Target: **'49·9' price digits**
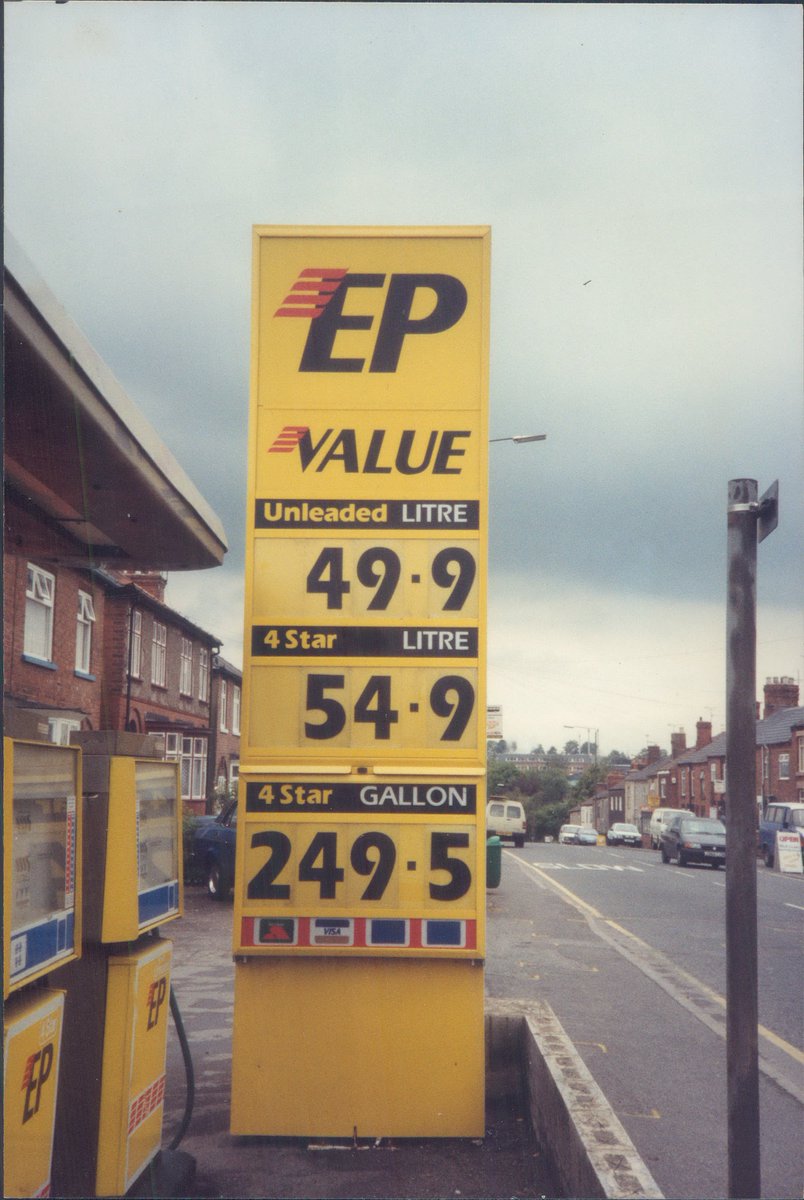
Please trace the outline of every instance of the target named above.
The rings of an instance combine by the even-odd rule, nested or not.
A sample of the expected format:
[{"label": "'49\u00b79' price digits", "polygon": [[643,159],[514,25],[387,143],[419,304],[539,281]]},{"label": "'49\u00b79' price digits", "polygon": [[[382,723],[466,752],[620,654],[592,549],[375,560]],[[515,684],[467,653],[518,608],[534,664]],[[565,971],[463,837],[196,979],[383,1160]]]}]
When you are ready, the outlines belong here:
[{"label": "'49\u00b79' price digits", "polygon": [[[363,587],[374,592],[366,608],[370,611],[385,611],[397,590],[402,570],[400,557],[391,547],[375,546],[364,551],[357,560],[355,569],[356,581]],[[435,555],[430,570],[433,582],[446,593],[441,608],[445,611],[460,611],[464,606],[476,577],[476,563],[473,554],[465,548],[454,546],[442,549]],[[343,606],[343,597],[352,591],[352,581],[346,578],[343,547],[326,547],[321,552],[307,575],[306,590],[308,594],[320,594],[326,597],[326,605],[329,610],[340,610]]]},{"label": "'49\u00b79' price digits", "polygon": [[[316,740],[332,739],[344,730],[347,722],[347,710],[336,694],[345,687],[345,676],[341,674],[309,674],[307,678],[306,707],[308,713],[322,715],[323,719],[304,721],[305,737]],[[459,675],[446,675],[438,678],[431,686],[428,699],[430,708],[435,716],[444,719],[446,723],[440,735],[441,742],[456,742],[460,740],[474,711],[475,691],[470,679]],[[373,735],[376,740],[389,740],[393,726],[399,722],[400,712],[392,703],[392,679],[390,675],[371,675],[355,702],[351,715],[353,723],[373,726]]]}]

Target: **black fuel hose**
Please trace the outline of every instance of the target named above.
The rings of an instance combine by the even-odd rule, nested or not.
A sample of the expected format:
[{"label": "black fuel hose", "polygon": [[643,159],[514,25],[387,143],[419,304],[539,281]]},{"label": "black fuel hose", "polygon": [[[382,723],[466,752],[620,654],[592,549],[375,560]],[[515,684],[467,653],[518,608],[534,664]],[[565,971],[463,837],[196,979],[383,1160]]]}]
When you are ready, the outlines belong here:
[{"label": "black fuel hose", "polygon": [[170,1010],[176,1027],[185,1067],[186,1077],[186,1093],[185,1108],[181,1123],[168,1148],[171,1152],[176,1149],[184,1137],[191,1121],[194,1103],[195,1089],[194,1069],[189,1045],[174,989],[171,982],[170,993]]}]

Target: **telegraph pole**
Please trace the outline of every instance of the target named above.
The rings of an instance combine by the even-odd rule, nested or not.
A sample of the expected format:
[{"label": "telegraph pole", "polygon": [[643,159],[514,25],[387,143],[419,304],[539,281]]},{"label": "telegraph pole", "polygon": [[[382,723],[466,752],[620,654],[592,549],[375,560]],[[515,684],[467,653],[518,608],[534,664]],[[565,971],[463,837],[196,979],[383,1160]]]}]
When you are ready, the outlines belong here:
[{"label": "telegraph pole", "polygon": [[748,1200],[761,1196],[760,1177],[758,1043],[758,1008],[755,762],[756,724],[756,597],[757,543],[775,528],[778,518],[778,483],[774,484],[759,501],[755,479],[734,479],[728,483],[727,712],[726,778],[728,791],[726,897],[728,1165],[729,1197]]}]

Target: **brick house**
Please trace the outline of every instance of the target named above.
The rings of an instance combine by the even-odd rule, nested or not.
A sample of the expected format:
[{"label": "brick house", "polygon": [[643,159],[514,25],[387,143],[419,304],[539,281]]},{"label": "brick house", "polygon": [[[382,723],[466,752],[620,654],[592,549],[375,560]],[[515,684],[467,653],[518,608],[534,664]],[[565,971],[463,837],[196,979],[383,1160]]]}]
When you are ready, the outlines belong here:
[{"label": "brick house", "polygon": [[101,688],[101,717],[104,728],[159,735],[164,738],[165,758],[180,762],[182,795],[188,811],[205,813],[214,788],[209,769],[210,751],[215,741],[212,720],[212,662],[221,646],[219,640],[165,604],[166,576],[160,572],[140,572],[133,575],[106,573],[106,630]]},{"label": "brick house", "polygon": [[3,559],[4,631],[4,708],[23,711],[27,719],[17,727],[33,736],[68,745],[72,730],[100,728],[100,691],[98,683],[105,615],[104,595],[90,571],[59,565],[40,539],[26,537],[26,527],[31,527],[30,515],[22,511],[15,497],[7,495],[5,508],[6,536]]},{"label": "brick house", "polygon": [[[209,696],[202,702],[198,694],[206,653],[208,689],[212,654],[219,649],[218,640],[166,607],[148,583],[162,571],[206,568],[221,564],[226,549],[225,534],[215,514],[7,233],[4,270],[5,415],[4,466],[4,720],[6,734],[67,743],[73,731],[136,728],[163,731],[183,766],[188,759],[191,798],[204,802],[200,781],[206,782],[206,748],[196,747],[194,738],[209,734]],[[150,673],[154,654],[164,665],[165,681],[161,689],[151,690],[150,679],[127,678],[130,612],[142,612],[142,664]],[[187,643],[192,643],[192,686],[186,693]]]},{"label": "brick house", "polygon": [[767,678],[764,689],[763,719],[757,723],[757,796],[764,808],[771,802],[804,802],[804,708],[798,706],[799,687],[791,677]]}]

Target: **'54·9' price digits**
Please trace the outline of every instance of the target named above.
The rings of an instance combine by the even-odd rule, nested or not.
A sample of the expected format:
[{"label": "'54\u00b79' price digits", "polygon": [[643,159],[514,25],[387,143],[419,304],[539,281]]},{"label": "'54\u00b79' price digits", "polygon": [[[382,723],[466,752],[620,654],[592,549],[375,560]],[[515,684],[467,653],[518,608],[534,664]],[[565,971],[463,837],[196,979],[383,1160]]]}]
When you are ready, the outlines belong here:
[{"label": "'54\u00b79' price digits", "polygon": [[[314,674],[307,675],[306,710],[316,718],[304,721],[304,732],[307,739],[322,740],[334,738],[343,731],[347,723],[347,710],[339,696],[345,686],[345,676],[341,674]],[[475,690],[470,680],[463,675],[444,675],[436,679],[429,691],[428,700],[431,712],[445,721],[439,740],[447,743],[460,741],[474,710]],[[354,723],[372,726],[375,740],[390,740],[392,727],[400,721],[400,710],[393,706],[391,675],[371,675],[356,699],[349,715]]]}]

